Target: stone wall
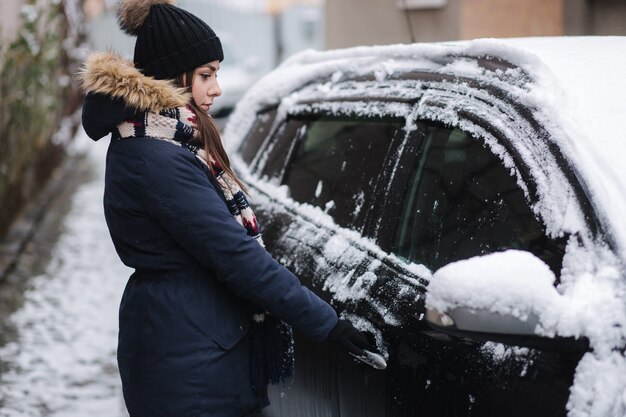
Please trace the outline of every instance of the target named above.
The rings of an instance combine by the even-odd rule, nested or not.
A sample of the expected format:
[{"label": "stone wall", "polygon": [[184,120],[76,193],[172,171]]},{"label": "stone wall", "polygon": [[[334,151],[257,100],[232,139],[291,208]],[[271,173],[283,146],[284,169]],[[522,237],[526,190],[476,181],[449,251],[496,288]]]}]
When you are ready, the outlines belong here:
[{"label": "stone wall", "polygon": [[76,83],[71,76],[76,70],[79,53],[77,49],[81,42],[80,17],[80,4],[76,2],[53,0],[25,0],[20,8],[18,30],[3,36],[0,54],[0,238],[19,213],[21,207],[41,189],[53,170],[62,160],[78,123],[76,112],[81,102]]}]

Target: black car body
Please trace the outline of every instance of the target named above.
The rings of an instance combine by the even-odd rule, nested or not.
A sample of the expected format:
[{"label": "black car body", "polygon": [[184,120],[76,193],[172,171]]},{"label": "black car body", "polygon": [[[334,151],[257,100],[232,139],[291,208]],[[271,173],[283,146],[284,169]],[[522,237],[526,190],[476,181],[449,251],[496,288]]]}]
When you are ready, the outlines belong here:
[{"label": "black car body", "polygon": [[620,236],[604,220],[585,177],[556,136],[560,133],[533,94],[539,76],[532,71],[532,59],[511,52],[499,43],[479,42],[456,44],[368,48],[300,55],[270,74],[245,97],[227,127],[225,139],[235,149],[234,164],[248,184],[269,252],[359,328],[371,332],[389,364],[386,371],[373,370],[331,345],[318,345],[296,337],[296,371],[293,386],[272,389],[272,405],[264,412],[266,416],[564,416],[577,364],[590,346],[585,334],[504,334],[498,331],[473,334],[432,326],[425,320],[427,287],[434,271],[448,263],[509,249],[528,251],[547,264],[554,273],[558,287],[568,246],[606,247],[620,260]]}]

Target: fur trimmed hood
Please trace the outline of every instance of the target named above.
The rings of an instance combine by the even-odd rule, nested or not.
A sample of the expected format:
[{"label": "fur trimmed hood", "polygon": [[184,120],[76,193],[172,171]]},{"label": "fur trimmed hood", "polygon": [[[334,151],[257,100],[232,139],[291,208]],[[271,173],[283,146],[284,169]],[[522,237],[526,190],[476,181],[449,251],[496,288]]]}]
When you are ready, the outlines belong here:
[{"label": "fur trimmed hood", "polygon": [[184,106],[189,103],[189,94],[183,89],[175,87],[171,81],[155,79],[144,75],[134,67],[133,62],[122,57],[112,52],[98,52],[90,55],[77,75],[83,90],[87,93],[97,93],[118,99],[122,99],[127,106],[139,111],[148,111],[157,112],[164,109]]},{"label": "fur trimmed hood", "polygon": [[82,114],[82,122],[86,132],[95,141],[111,133],[118,124],[141,112],[148,111],[156,113],[164,109],[186,106],[190,100],[190,94],[183,89],[175,87],[171,81],[152,78],[141,73],[132,62],[112,52],[98,52],[89,56],[77,75],[82,89],[86,94]]}]

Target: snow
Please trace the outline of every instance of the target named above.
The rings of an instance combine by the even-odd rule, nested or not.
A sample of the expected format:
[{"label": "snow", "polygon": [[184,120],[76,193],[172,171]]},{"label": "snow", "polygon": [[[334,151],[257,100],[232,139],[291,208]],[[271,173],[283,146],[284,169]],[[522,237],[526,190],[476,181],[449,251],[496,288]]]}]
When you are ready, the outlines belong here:
[{"label": "snow", "polygon": [[[623,325],[626,321],[626,307],[623,302],[624,286],[620,282],[620,272],[608,263],[601,269],[594,272],[576,271],[573,276],[566,270],[562,276],[567,283],[554,287],[555,276],[545,263],[527,251],[509,250],[449,263],[435,272],[428,288],[427,305],[440,311],[447,311],[459,306],[488,310],[505,315],[511,315],[525,321],[532,315],[540,318],[535,334],[550,336],[588,336],[596,354],[608,354],[613,346],[619,346],[626,341]],[[565,262],[570,262],[571,256]],[[578,253],[576,257],[584,254]]]},{"label": "snow", "polygon": [[353,213],[353,217],[356,218],[360,212],[362,208],[365,201],[365,199],[364,192],[361,190],[354,196],[355,206]]},{"label": "snow", "polygon": [[591,353],[587,353],[581,360],[578,365],[567,408],[569,417],[606,416],[626,416],[626,359],[622,353],[613,352],[601,358]]},{"label": "snow", "polygon": [[622,161],[621,153],[626,149],[626,135],[618,127],[626,114],[622,101],[626,94],[626,84],[621,70],[626,64],[626,37],[604,37],[600,38],[575,38],[565,39],[558,49],[542,38],[523,40],[511,40],[509,44],[529,50],[540,59],[545,69],[538,74],[538,86],[531,93],[531,99],[550,110],[549,117],[544,117],[543,122],[551,127],[560,147],[578,169],[586,189],[593,201],[595,210],[613,234],[622,259],[626,259],[626,219],[623,215],[626,204],[626,166]]},{"label": "snow", "polygon": [[521,369],[520,376],[523,377],[527,374],[529,367],[533,365],[535,358],[535,352],[527,348],[512,346],[507,346],[500,343],[490,342],[485,342],[481,347],[481,353],[486,357],[490,358],[492,362],[495,366],[507,365],[514,361],[523,365]]},{"label": "snow", "polygon": [[323,187],[323,182],[321,179],[318,183],[318,184],[315,191],[315,197],[318,198],[321,194]]},{"label": "snow", "polygon": [[503,314],[510,314],[525,321],[530,315],[543,313],[543,309],[549,308],[559,296],[554,286],[555,276],[546,264],[528,252],[515,250],[506,251],[467,259],[448,264],[435,272],[428,288],[427,305],[443,312],[459,306],[464,306],[477,309],[484,309]]},{"label": "snow", "polygon": [[486,342],[481,348],[482,352],[491,356],[496,362],[501,362],[510,357],[522,357],[530,355],[530,350],[528,348],[512,347],[508,347],[502,344],[498,343],[490,342]]},{"label": "snow", "polygon": [[[626,147],[626,133],[619,127],[626,118],[626,111],[621,102],[626,95],[626,78],[622,77],[626,62],[626,37],[564,37],[496,40],[492,39],[443,43],[362,47],[320,52],[309,50],[295,55],[258,82],[239,103],[224,133],[225,143],[232,155],[261,109],[278,106],[277,121],[289,114],[322,110],[340,114],[391,115],[407,119],[405,131],[415,128],[412,118],[436,120],[457,127],[481,139],[512,173],[551,237],[570,235],[558,287],[550,270],[529,254],[512,251],[451,264],[432,274],[422,265],[412,264],[405,267],[429,282],[428,304],[445,310],[459,304],[527,318],[531,314],[539,318],[536,334],[587,337],[593,350],[579,363],[568,406],[569,416],[626,416],[625,357],[615,351],[626,346],[626,291],[625,286],[626,238],[626,164],[621,163]],[[302,216],[335,232],[333,239],[324,242],[319,232],[290,230],[286,233],[308,236],[305,244],[324,248],[326,260],[319,258],[318,273],[328,271],[327,261],[344,266],[343,273],[325,277],[324,286],[339,300],[362,300],[375,277],[366,273],[354,278],[357,263],[367,251],[395,263],[402,263],[391,254],[382,253],[375,243],[337,225],[322,209],[291,201],[286,189],[256,178],[236,155],[233,164],[246,180],[263,192],[257,204],[298,211]],[[506,136],[517,138],[510,145],[531,177],[523,179],[512,155],[488,130],[459,116],[466,109],[491,123]],[[577,192],[568,184],[573,177],[579,182],[601,224],[601,236],[592,234]],[[418,80],[399,81],[396,76],[409,70],[453,76],[438,83],[436,93],[428,92],[429,82]],[[498,93],[524,104],[545,130],[545,136],[537,137],[534,127]],[[477,63],[476,57],[498,58],[513,65],[492,70]],[[556,144],[571,171],[568,177],[552,151]],[[392,96],[405,102],[394,105],[371,102],[377,98]],[[314,103],[330,96],[348,99],[349,103]],[[387,315],[387,324],[398,323],[400,318]],[[528,179],[536,188],[536,195],[531,195]],[[463,280],[454,278],[460,270],[466,275]],[[406,280],[407,288],[420,284]],[[496,94],[484,86],[501,90]],[[506,268],[511,261],[517,269]],[[365,81],[349,81],[359,76]]]}]

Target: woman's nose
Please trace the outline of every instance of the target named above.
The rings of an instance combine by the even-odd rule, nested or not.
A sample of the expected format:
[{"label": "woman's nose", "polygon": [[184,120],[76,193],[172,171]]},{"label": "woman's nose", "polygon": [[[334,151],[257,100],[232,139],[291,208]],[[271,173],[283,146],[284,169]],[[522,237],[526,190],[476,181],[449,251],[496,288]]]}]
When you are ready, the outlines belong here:
[{"label": "woman's nose", "polygon": [[212,96],[221,96],[222,92],[221,88],[217,80],[216,79],[214,85],[209,91],[209,95]]}]

